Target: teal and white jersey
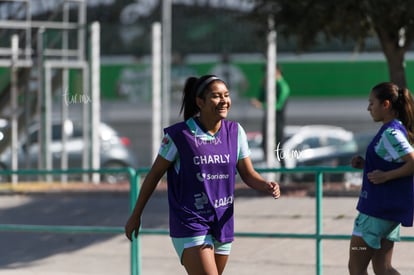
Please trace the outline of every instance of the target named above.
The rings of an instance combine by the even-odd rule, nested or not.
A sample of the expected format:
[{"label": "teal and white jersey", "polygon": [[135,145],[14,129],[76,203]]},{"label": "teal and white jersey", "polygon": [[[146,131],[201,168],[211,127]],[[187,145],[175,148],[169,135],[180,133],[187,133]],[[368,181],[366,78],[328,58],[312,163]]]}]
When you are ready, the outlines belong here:
[{"label": "teal and white jersey", "polygon": [[389,127],[385,130],[382,135],[377,145],[375,145],[375,150],[378,155],[385,160],[392,162],[402,162],[401,156],[402,157],[414,151],[413,147],[410,144],[406,136],[401,130]]},{"label": "teal and white jersey", "polygon": [[[175,167],[176,171],[179,171],[180,163],[178,151],[176,146],[167,133],[163,138],[161,146],[159,150],[159,155],[169,161],[174,162],[175,160]],[[251,153],[248,145],[247,136],[242,126],[238,123],[238,153],[237,160],[242,159],[248,157]],[[203,131],[194,119],[195,118],[191,118],[186,121],[186,123],[189,128],[199,140],[211,143],[211,142],[215,142],[216,136],[211,134]]]}]

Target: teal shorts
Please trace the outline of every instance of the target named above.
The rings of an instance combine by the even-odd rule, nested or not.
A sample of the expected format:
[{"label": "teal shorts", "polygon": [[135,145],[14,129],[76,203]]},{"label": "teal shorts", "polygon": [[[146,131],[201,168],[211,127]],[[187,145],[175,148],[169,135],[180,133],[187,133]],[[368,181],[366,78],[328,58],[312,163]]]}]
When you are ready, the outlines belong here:
[{"label": "teal shorts", "polygon": [[400,223],[393,221],[386,220],[374,217],[361,213],[359,213],[354,222],[354,227],[352,235],[360,237],[372,248],[377,249],[381,249],[381,239],[387,239],[394,242],[400,241]]},{"label": "teal shorts", "polygon": [[205,235],[192,237],[182,238],[172,238],[172,242],[181,262],[182,260],[182,256],[184,249],[196,246],[209,246],[213,248],[215,254],[229,255],[231,250],[232,242],[221,243],[214,238],[210,235]]}]

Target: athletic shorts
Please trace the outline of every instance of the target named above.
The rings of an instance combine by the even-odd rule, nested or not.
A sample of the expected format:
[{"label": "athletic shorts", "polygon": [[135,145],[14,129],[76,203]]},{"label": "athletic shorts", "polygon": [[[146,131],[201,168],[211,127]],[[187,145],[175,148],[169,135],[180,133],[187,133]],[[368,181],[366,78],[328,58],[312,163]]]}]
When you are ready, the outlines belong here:
[{"label": "athletic shorts", "polygon": [[354,227],[352,235],[360,237],[372,248],[377,249],[381,249],[381,239],[387,239],[394,242],[400,241],[400,223],[393,221],[386,220],[374,217],[361,213],[359,213],[354,222]]},{"label": "athletic shorts", "polygon": [[211,246],[214,250],[214,254],[229,255],[231,250],[232,242],[221,243],[209,234],[210,235],[205,235],[192,237],[182,238],[172,238],[173,245],[181,262],[182,262],[182,256],[184,249],[192,247],[201,245],[206,246]]}]

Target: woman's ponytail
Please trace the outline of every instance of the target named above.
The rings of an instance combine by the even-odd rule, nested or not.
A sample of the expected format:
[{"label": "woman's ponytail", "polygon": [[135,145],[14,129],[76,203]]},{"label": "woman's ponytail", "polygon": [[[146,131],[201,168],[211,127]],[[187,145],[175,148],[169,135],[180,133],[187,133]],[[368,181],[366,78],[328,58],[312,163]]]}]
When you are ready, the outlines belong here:
[{"label": "woman's ponytail", "polygon": [[182,104],[180,110],[180,115],[182,112],[184,116],[184,120],[186,120],[192,117],[197,114],[199,110],[197,106],[195,98],[196,98],[195,92],[193,92],[198,79],[199,78],[193,77],[192,77],[187,78],[183,91],[182,102]]},{"label": "woman's ponytail", "polygon": [[409,140],[411,144],[414,144],[414,101],[412,96],[410,92],[407,88],[398,88],[398,99],[400,107],[398,111],[398,117],[401,121],[405,127],[408,133]]}]

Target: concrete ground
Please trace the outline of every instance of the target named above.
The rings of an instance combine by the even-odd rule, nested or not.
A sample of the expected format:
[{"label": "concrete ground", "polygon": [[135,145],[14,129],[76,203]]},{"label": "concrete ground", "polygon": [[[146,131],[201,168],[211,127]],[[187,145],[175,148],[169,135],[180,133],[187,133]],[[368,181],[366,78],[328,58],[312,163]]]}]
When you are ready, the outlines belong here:
[{"label": "concrete ground", "polygon": [[[0,239],[0,275],[79,275],[88,274],[111,275],[130,274],[130,242],[121,234],[102,235],[84,234],[63,234],[21,233],[2,232]],[[128,214],[128,197],[126,193],[71,195],[2,195],[0,201],[0,218],[3,223],[17,223],[41,221],[46,224],[59,223],[70,224],[74,221],[93,220],[98,224],[117,226],[123,226]],[[316,251],[315,240],[286,238],[267,238],[237,237],[224,275],[275,274],[310,275],[316,273]],[[265,196],[255,194],[249,195],[237,196],[235,202],[235,232],[287,233],[310,234],[315,233],[315,198],[308,196],[285,196],[278,200]],[[142,274],[158,275],[185,274],[174,251],[169,237],[165,235],[141,235],[142,253]],[[323,201],[323,233],[346,235],[351,233],[357,197],[325,197]],[[347,274],[348,240],[323,240],[323,274]],[[146,209],[143,219],[143,227],[151,229],[167,228],[168,216],[165,192],[158,192],[151,199]],[[413,242],[401,242],[396,244],[393,263],[401,274],[414,274],[414,264],[412,260]],[[414,236],[412,228],[402,228],[402,236]]]}]

